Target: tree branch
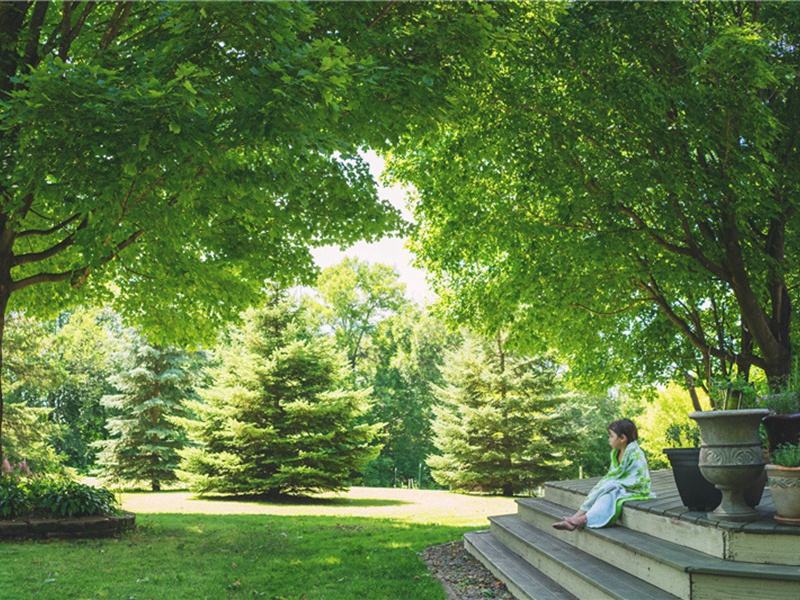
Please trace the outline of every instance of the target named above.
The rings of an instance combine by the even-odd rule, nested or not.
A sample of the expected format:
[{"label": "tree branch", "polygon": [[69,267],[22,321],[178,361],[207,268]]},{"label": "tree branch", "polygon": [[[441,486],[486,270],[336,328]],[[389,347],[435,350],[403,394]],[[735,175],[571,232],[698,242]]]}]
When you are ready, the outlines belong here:
[{"label": "tree branch", "polygon": [[31,236],[47,236],[57,232],[76,220],[81,216],[76,213],[61,223],[47,230],[27,230],[20,232],[15,235],[15,239],[20,239]]},{"label": "tree branch", "polygon": [[730,351],[713,346],[704,341],[705,336],[701,336],[694,332],[687,322],[677,315],[659,289],[655,280],[651,277],[650,282],[638,281],[639,287],[649,295],[661,309],[670,322],[672,322],[689,341],[694,346],[703,353],[733,363],[747,363],[762,369],[766,366],[764,360],[756,356],[745,356],[736,354]]},{"label": "tree branch", "polygon": [[731,276],[727,269],[709,260],[705,256],[694,243],[689,247],[682,246],[670,242],[650,228],[642,218],[633,210],[621,204],[617,206],[621,212],[633,220],[636,225],[654,241],[660,246],[673,253],[689,257],[695,260],[713,275],[723,281],[727,282],[731,282]]},{"label": "tree branch", "polygon": [[390,11],[394,4],[396,4],[398,0],[391,0],[383,11],[374,19],[372,21],[367,27],[367,29],[370,29],[381,19]]},{"label": "tree branch", "polygon": [[118,37],[122,26],[129,16],[131,12],[133,4],[132,2],[123,2],[116,5],[114,13],[107,26],[99,45],[99,50],[102,51],[106,50],[114,39]]},{"label": "tree branch", "polygon": [[15,256],[12,260],[12,267],[27,264],[39,262],[43,261],[62,252],[74,243],[74,234],[88,226],[88,218],[84,217],[80,224],[67,236],[59,242],[47,249],[42,251]]},{"label": "tree branch", "polygon": [[[87,266],[79,269],[75,269],[58,273],[41,273],[13,282],[10,287],[10,293],[24,289],[31,286],[43,283],[55,283],[70,280],[72,288],[77,288],[85,282],[89,275],[91,268]],[[101,260],[98,265],[103,265],[113,260],[126,248],[134,243],[144,234],[144,230],[140,229],[133,233],[115,247],[114,250]]]},{"label": "tree branch", "polygon": [[579,303],[572,303],[571,306],[582,309],[592,314],[600,316],[614,316],[625,313],[637,305],[646,302],[650,302],[652,301],[645,298],[641,298],[635,300],[626,306],[618,310],[608,312],[595,310]]},{"label": "tree branch", "polygon": [[42,26],[50,3],[45,1],[39,1],[34,4],[34,9],[29,27],[28,34],[29,38],[26,47],[24,58],[24,63],[32,69],[36,67],[40,61],[41,57],[38,52],[38,48],[40,41]]}]

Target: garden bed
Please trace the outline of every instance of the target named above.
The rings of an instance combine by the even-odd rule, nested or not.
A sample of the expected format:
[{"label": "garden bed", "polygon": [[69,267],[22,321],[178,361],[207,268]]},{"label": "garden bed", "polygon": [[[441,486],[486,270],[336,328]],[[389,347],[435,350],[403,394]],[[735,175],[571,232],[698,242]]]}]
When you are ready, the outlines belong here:
[{"label": "garden bed", "polygon": [[126,512],[115,516],[96,516],[61,518],[45,517],[21,517],[10,520],[0,520],[0,540],[71,538],[100,538],[116,536],[125,531],[135,528],[135,513]]}]

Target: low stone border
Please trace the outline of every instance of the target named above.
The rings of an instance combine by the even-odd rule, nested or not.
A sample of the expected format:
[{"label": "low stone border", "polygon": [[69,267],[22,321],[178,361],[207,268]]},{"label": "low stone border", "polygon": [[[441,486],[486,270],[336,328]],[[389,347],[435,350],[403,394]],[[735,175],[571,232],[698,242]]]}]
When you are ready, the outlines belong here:
[{"label": "low stone border", "polygon": [[135,528],[135,513],[124,513],[118,516],[101,516],[66,518],[36,519],[9,521],[0,520],[0,540],[39,539],[66,538],[97,538],[112,537],[118,535],[122,532]]}]

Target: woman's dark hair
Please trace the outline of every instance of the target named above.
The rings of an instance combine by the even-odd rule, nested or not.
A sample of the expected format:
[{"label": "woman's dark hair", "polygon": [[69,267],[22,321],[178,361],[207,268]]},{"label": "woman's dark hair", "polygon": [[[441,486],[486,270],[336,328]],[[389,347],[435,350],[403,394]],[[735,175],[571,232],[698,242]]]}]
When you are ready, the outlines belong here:
[{"label": "woman's dark hair", "polygon": [[628,419],[621,419],[612,422],[608,426],[608,430],[612,431],[619,437],[625,435],[627,439],[628,443],[635,442],[638,438],[638,432],[634,423]]}]

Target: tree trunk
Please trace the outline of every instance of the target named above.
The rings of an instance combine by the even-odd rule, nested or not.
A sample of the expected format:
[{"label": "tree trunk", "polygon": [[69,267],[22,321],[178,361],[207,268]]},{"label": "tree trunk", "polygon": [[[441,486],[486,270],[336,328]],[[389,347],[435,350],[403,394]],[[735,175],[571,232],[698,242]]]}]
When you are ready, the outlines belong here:
[{"label": "tree trunk", "polygon": [[[4,336],[6,309],[8,301],[11,283],[9,269],[4,269],[0,268],[0,464],[2,464],[4,458],[3,447],[3,426],[4,414],[3,379],[3,350],[4,344],[3,342]],[[6,263],[5,256],[0,259],[0,264]]]}]

